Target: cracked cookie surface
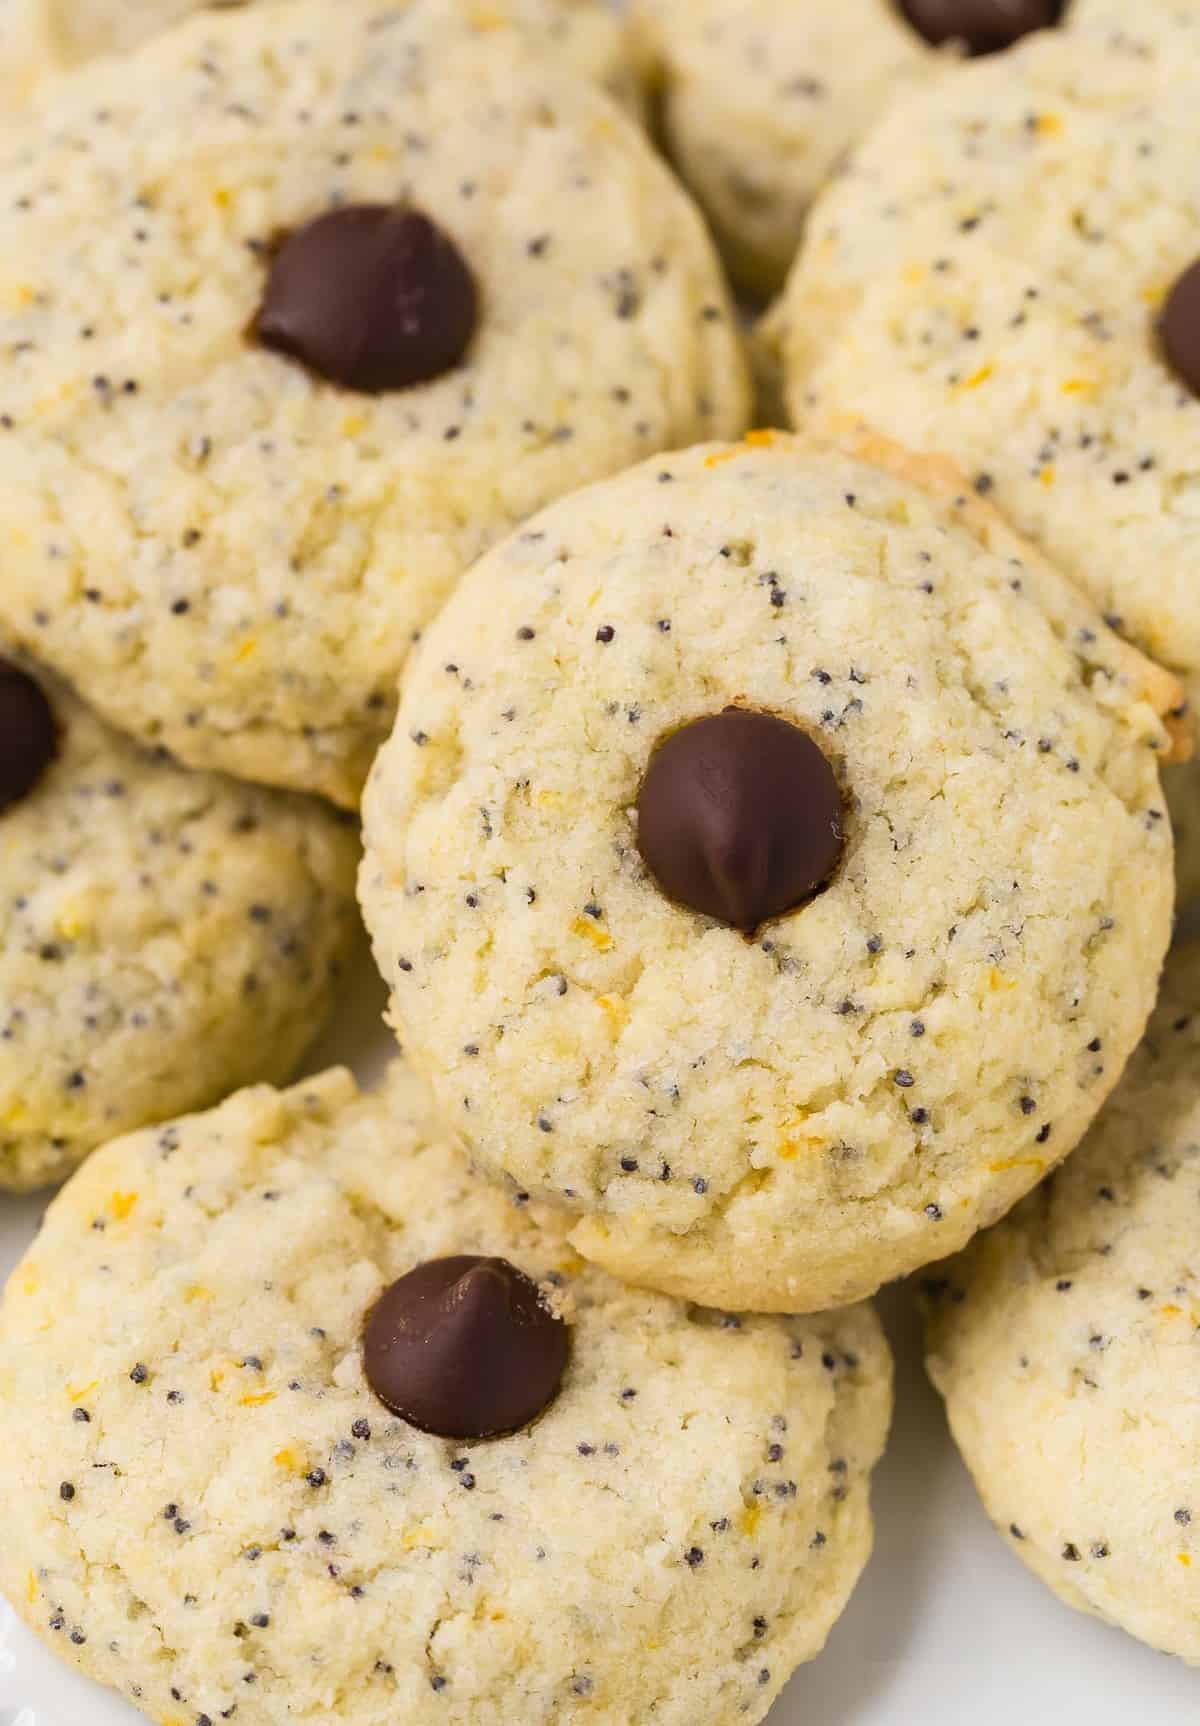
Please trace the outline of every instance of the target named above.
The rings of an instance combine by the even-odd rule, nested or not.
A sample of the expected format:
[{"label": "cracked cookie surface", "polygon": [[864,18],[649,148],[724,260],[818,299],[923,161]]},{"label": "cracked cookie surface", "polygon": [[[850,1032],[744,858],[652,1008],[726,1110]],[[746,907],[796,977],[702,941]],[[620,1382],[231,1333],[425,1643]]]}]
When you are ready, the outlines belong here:
[{"label": "cracked cookie surface", "polygon": [[1097,1615],[1162,1650],[1200,1664],[1200,1633],[1195,1610],[1195,1565],[1200,1565],[1195,1356],[1200,1303],[1193,1224],[1200,1187],[1200,948],[1189,942],[1170,957],[1159,1006],[1121,1084],[1075,1155],[1005,1221],[939,1272],[929,1288],[929,1369],[946,1402],[955,1437],[995,1525],[1010,1548],[1068,1605]]},{"label": "cracked cookie surface", "polygon": [[1184,7],[1125,8],[1125,25],[1112,25],[1113,6],[1099,3],[1067,31],[1043,34],[994,59],[978,61],[899,103],[860,147],[846,176],[821,199],[771,330],[786,364],[790,417],[810,429],[851,414],[916,448],[953,455],[976,486],[1086,590],[1114,624],[1147,651],[1193,680],[1200,671],[1200,602],[1194,572],[1199,541],[1200,400],[1168,363],[1158,324],[1175,282],[1197,259],[1200,209],[1194,173],[1198,15]]},{"label": "cracked cookie surface", "polygon": [[[871,1540],[867,1476],[882,1447],[890,1411],[890,1359],[878,1322],[867,1307],[813,1319],[731,1318],[623,1287],[571,1254],[560,1225],[476,1178],[429,1118],[425,1092],[396,1064],[381,1095],[359,1096],[348,1074],[333,1072],[284,1094],[255,1088],[209,1113],[105,1147],[66,1189],[9,1285],[0,1317],[0,1431],[5,1453],[0,1581],[13,1604],[52,1648],[168,1726],[235,1716],[247,1726],[336,1721],[347,1726],[477,1726],[480,1721],[731,1726],[761,1719],[794,1666],[817,1653],[865,1561]],[[429,1436],[388,1414],[365,1384],[360,1342],[364,1319],[385,1285],[423,1260],[466,1252],[503,1256],[545,1288],[570,1329],[570,1354],[559,1395],[533,1425],[506,1438],[463,1444]]]},{"label": "cracked cookie surface", "polygon": [[119,1133],[213,1101],[252,1079],[288,1079],[329,1011],[358,930],[353,895],[358,836],[345,820],[315,801],[243,785],[219,775],[190,772],[116,734],[54,680],[38,674],[58,723],[58,753],[34,790],[0,817],[0,1188],[26,1190],[60,1180],[96,1146]]},{"label": "cracked cookie surface", "polygon": [[[1178,699],[1178,686],[1111,633],[1086,602],[948,471],[868,441],[853,455],[769,435],[664,457],[560,503],[481,561],[428,633],[407,677],[399,720],[368,785],[360,892],[402,1044],[482,1163],[580,1214],[575,1244],[619,1275],[725,1306],[805,1311],[853,1298],[958,1246],[1004,1211],[1077,1142],[1134,1047],[1152,1005],[1173,906],[1172,849],[1156,764],[1168,741],[1153,708]],[[809,902],[750,938],[668,901],[641,864],[634,809],[652,748],[680,725],[733,704],[766,710],[807,730],[831,763],[845,803],[846,847],[830,883]]]},{"label": "cracked cookie surface", "polygon": [[[484,29],[461,0],[346,0],[336,8],[303,0],[293,5],[196,16],[124,61],[99,61],[57,82],[0,144],[0,338],[10,358],[0,392],[0,526],[6,546],[0,620],[119,726],[191,763],[356,802],[372,754],[389,729],[397,674],[409,646],[466,565],[490,542],[552,497],[667,445],[743,429],[747,398],[742,356],[714,253],[696,212],[630,119],[521,31]],[[465,358],[429,381],[370,395],[335,386],[252,338],[278,240],[338,204],[416,204],[459,250],[477,286],[480,314]]]}]

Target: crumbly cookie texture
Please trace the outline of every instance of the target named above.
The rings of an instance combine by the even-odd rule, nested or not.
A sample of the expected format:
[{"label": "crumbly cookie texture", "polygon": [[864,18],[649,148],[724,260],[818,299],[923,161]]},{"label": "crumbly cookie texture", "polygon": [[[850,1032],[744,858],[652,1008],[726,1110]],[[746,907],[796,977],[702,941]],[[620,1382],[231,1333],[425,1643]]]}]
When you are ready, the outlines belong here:
[{"label": "crumbly cookie texture", "polygon": [[667,144],[681,174],[707,213],[735,279],[747,294],[765,298],[779,290],[795,254],[808,206],[848,151],[900,89],[950,63],[928,46],[887,0],[847,0],[835,8],[790,4],[788,0],[747,0],[733,8],[719,0],[636,0],[633,17],[661,90],[661,113]]},{"label": "crumbly cookie texture", "polygon": [[[0,338],[10,359],[0,391],[0,526],[6,549],[0,620],[122,727],[191,763],[356,801],[369,761],[391,722],[396,675],[409,646],[464,567],[493,539],[550,498],[664,446],[744,426],[748,400],[742,357],[715,257],[697,214],[633,123],[518,31],[489,30],[462,0],[302,2],[194,17],[124,62],[101,61],[59,81],[0,148]],[[338,389],[251,338],[276,239],[337,203],[413,201],[451,237],[477,279],[481,318],[464,362],[431,382],[374,396]]]},{"label": "crumbly cookie texture", "polygon": [[[560,503],[479,563],[427,635],[407,677],[399,719],[369,782],[360,891],[402,1042],[481,1161],[582,1214],[574,1243],[621,1276],[719,1305],[806,1311],[852,1299],[956,1246],[1001,1214],[1077,1142],[1135,1046],[1152,1004],[1172,907],[1171,841],[1156,766],[1169,741],[1154,709],[1178,697],[1177,685],[1109,632],[1077,591],[1017,540],[951,471],[866,440],[854,455],[767,434],[662,458]],[[633,810],[652,747],[675,727],[733,703],[789,718],[818,740],[843,787],[848,846],[828,888],[751,939],[668,902],[641,864]]]},{"label": "crumbly cookie texture", "polygon": [[[0,91],[10,100],[20,100],[45,74],[64,71],[101,54],[129,53],[153,36],[200,10],[230,10],[254,0],[0,0]],[[574,70],[604,85],[635,111],[641,108],[642,92],[624,24],[617,14],[596,0],[481,0],[472,9],[482,29],[495,30],[513,26],[547,40]]]},{"label": "crumbly cookie texture", "polygon": [[1066,1603],[1104,1618],[1158,1648],[1200,1664],[1200,1627],[1195,1608],[1195,1567],[1200,1565],[1195,1356],[1200,1307],[1193,1222],[1200,1189],[1200,948],[1190,943],[1172,954],[1159,1007],[1122,1083],[1078,1152],[999,1227],[980,1238],[929,1285],[929,1369],[946,1402],[954,1435],[996,1527],[1019,1557]]},{"label": "crumbly cookie texture", "polygon": [[[236,1716],[248,1726],[334,1721],[349,1726],[477,1726],[478,1721],[684,1726],[760,1721],[794,1665],[820,1650],[871,1545],[867,1476],[883,1445],[890,1409],[890,1361],[878,1322],[867,1307],[814,1319],[731,1318],[623,1287],[573,1256],[559,1226],[477,1179],[429,1119],[424,1092],[398,1067],[381,1096],[359,1097],[348,1074],[334,1072],[283,1095],[259,1087],[204,1115],[106,1147],[67,1188],[10,1284],[0,1318],[0,1431],[5,1451],[0,1582],[14,1606],[53,1648],[169,1726]],[[425,1435],[388,1414],[364,1383],[360,1341],[364,1318],[385,1286],[420,1261],[467,1251],[505,1257],[543,1286],[572,1331],[561,1394],[534,1424],[510,1437],[463,1445]]]},{"label": "crumbly cookie texture", "polygon": [[189,1108],[206,1106],[249,1080],[288,1078],[328,1012],[357,928],[353,894],[358,837],[345,819],[317,802],[241,785],[218,775],[189,772],[116,734],[57,683],[44,679],[59,725],[59,754],[34,792],[0,817],[0,1188],[28,1190],[63,1178],[87,1153],[112,1136]]},{"label": "crumbly cookie texture", "polygon": [[856,154],[851,169],[820,201],[782,303],[769,326],[786,364],[792,421],[815,430],[831,417],[854,415],[921,450],[950,452],[967,468],[971,481],[1085,588],[1113,624],[1165,663],[1194,676],[1200,671],[1200,591],[1196,586],[1200,401],[1167,367],[1156,323],[1172,284],[1200,253],[1200,209],[1191,168],[1197,137],[1195,33],[1131,25],[1129,31],[1094,27],[1034,36],[1007,54],[973,63],[896,105]]}]

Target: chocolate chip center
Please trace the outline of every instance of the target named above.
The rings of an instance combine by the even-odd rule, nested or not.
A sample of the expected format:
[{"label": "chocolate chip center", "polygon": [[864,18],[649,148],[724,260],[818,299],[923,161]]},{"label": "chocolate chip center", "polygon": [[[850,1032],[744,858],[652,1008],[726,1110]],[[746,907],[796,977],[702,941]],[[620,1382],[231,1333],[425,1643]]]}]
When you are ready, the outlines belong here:
[{"label": "chocolate chip center", "polygon": [[364,1339],[365,1376],[378,1399],[412,1425],[446,1439],[480,1439],[510,1433],[530,1423],[558,1393],[568,1354],[569,1328],[545,1307],[536,1284],[504,1259],[462,1255],[425,1262],[386,1290],[368,1317]]},{"label": "chocolate chip center", "polygon": [[1065,9],[1065,0],[899,0],[900,10],[911,25],[925,40],[936,46],[952,42],[963,43],[973,56],[987,55],[1007,48],[1026,35],[1059,24]]},{"label": "chocolate chip center", "polygon": [[829,878],[843,849],[842,800],[833,770],[819,747],[805,731],[783,719],[756,711],[732,707],[682,727],[654,750],[638,799],[638,841],[643,858],[662,890],[676,902],[747,932],[809,899]]},{"label": "chocolate chip center", "polygon": [[0,813],[5,812],[28,795],[37,785],[57,753],[58,729],[53,711],[45,693],[35,680],[11,661],[0,657]]},{"label": "chocolate chip center", "polygon": [[1196,261],[1178,278],[1167,300],[1160,323],[1160,335],[1167,358],[1175,373],[1194,395],[1200,396],[1200,261]]},{"label": "chocolate chip center", "polygon": [[478,303],[474,277],[454,242],[426,216],[415,210],[376,205],[355,205],[327,212],[290,235],[276,251],[255,329],[260,344],[298,359],[328,381],[368,394],[400,390],[442,375],[461,361],[476,327]]}]

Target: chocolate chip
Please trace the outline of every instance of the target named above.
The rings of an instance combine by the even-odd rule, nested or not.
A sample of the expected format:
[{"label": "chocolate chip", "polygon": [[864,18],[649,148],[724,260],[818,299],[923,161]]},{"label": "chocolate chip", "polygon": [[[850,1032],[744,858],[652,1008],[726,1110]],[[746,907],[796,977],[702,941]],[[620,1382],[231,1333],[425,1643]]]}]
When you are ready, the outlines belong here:
[{"label": "chocolate chip", "polygon": [[261,345],[296,358],[327,380],[368,394],[403,389],[446,373],[462,359],[476,327],[478,296],[470,269],[452,240],[420,211],[377,205],[353,205],[327,212],[288,236],[275,253],[255,332]]},{"label": "chocolate chip", "polygon": [[1031,32],[1052,27],[1060,21],[1065,8],[1065,0],[900,0],[900,9],[909,22],[925,40],[936,46],[952,42],[965,44],[971,55],[984,55],[1003,50]]},{"label": "chocolate chip", "polygon": [[1167,300],[1160,323],[1160,335],[1167,359],[1175,373],[1194,395],[1200,395],[1200,261],[1196,261],[1178,278]]},{"label": "chocolate chip", "polygon": [[818,745],[801,728],[775,716],[731,706],[721,713],[689,723],[662,742],[653,753],[638,799],[638,841],[642,856],[661,889],[676,902],[747,932],[797,906],[825,884],[837,864],[844,844],[841,795],[831,767]]},{"label": "chocolate chip", "polygon": [[509,1433],[529,1424],[557,1394],[568,1355],[569,1331],[544,1305],[536,1284],[504,1259],[462,1255],[425,1262],[387,1289],[367,1319],[364,1340],[365,1372],[372,1390],[388,1408],[419,1429],[447,1438],[480,1439]]},{"label": "chocolate chip", "polygon": [[54,714],[46,695],[34,679],[9,660],[0,658],[0,814],[24,798],[35,788],[57,753],[58,729]]}]

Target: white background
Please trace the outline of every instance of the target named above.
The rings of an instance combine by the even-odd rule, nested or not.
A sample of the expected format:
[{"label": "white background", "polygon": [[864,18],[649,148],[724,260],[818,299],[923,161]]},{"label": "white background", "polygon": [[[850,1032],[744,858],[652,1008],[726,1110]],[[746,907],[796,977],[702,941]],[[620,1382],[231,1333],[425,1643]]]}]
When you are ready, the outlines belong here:
[{"label": "white background", "polygon": [[[990,1527],[949,1440],[938,1400],[923,1377],[917,1328],[907,1290],[899,1287],[881,1301],[898,1356],[897,1411],[892,1443],[875,1480],[876,1554],[823,1656],[797,1674],[769,1719],[769,1726],[969,1726],[1195,1726],[1200,1722],[1200,1674],[1062,1606],[1023,1569]],[[142,1717],[60,1667],[0,1606],[0,1726],[137,1726]],[[325,1041],[312,1066],[349,1058],[366,1080],[378,1070],[389,1046],[378,1022],[380,999],[378,981],[365,963],[335,1035]],[[0,1199],[0,1275],[6,1274],[33,1234],[41,1205]],[[480,1722],[480,1726],[521,1726],[520,1722]]]}]

